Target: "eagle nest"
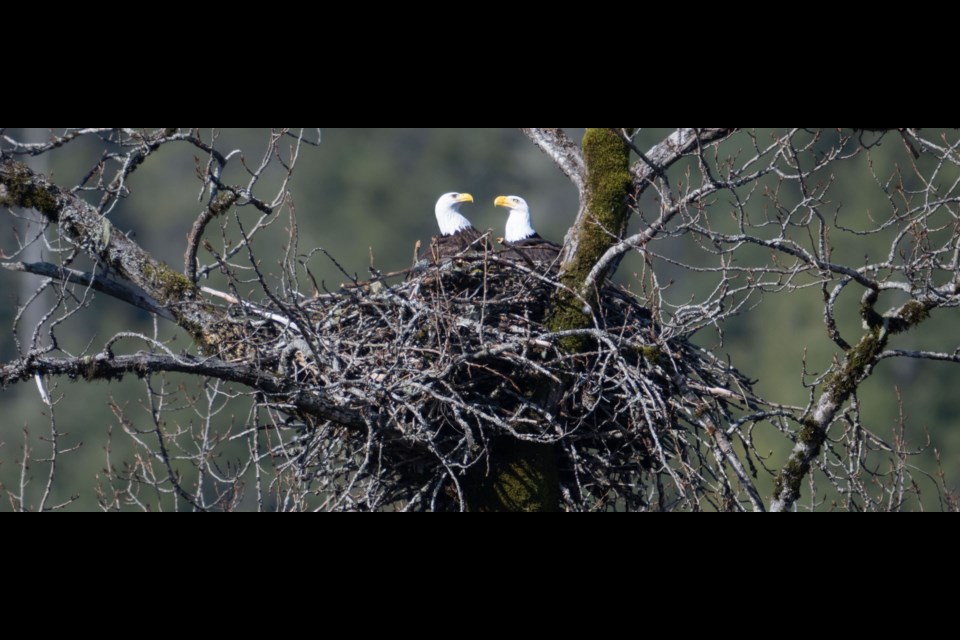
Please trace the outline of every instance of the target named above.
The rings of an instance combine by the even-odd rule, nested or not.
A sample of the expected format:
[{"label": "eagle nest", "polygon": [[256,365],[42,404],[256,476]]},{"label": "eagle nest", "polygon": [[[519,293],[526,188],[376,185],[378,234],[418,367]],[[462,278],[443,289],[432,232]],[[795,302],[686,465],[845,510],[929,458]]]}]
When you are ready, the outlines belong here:
[{"label": "eagle nest", "polygon": [[[514,446],[542,447],[558,460],[561,507],[571,510],[618,509],[665,509],[721,502],[738,493],[722,468],[736,460],[725,430],[739,406],[752,403],[749,381],[727,364],[678,335],[660,329],[641,300],[612,284],[604,287],[588,328],[553,333],[544,326],[544,314],[559,283],[531,268],[490,257],[458,260],[419,269],[398,285],[376,282],[288,306],[275,299],[271,313],[294,320],[287,324],[272,322],[242,343],[282,378],[296,381],[289,395],[262,397],[282,438],[273,450],[281,462],[281,475],[313,496],[312,506],[330,509],[466,509],[471,488],[490,479],[498,451]],[[359,417],[350,424],[321,420],[295,412],[292,397],[313,393]]]}]

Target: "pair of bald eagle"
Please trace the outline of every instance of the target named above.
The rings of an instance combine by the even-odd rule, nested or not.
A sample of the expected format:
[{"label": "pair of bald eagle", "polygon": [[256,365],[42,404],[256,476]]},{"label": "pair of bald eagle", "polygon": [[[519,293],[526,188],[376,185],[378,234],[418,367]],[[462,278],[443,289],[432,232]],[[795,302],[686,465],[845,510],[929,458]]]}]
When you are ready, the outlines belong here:
[{"label": "pair of bald eagle", "polygon": [[[505,228],[502,255],[510,260],[523,261],[535,265],[549,265],[556,270],[561,246],[544,239],[533,229],[529,207],[523,198],[516,196],[498,196],[493,204],[509,209],[509,214]],[[420,257],[438,260],[456,255],[468,249],[481,250],[488,247],[486,239],[458,210],[463,203],[474,201],[472,195],[466,193],[450,192],[442,195],[436,203],[435,212],[441,235],[433,238],[429,254]]]}]

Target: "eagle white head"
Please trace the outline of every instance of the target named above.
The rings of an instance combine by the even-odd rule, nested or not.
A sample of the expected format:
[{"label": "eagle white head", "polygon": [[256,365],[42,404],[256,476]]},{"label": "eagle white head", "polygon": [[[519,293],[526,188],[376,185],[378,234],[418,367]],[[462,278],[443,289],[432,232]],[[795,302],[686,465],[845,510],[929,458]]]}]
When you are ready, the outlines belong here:
[{"label": "eagle white head", "polygon": [[474,202],[473,196],[468,193],[449,192],[442,195],[438,200],[435,207],[436,218],[442,236],[451,236],[461,231],[472,227],[471,223],[459,212],[460,205],[465,202]]},{"label": "eagle white head", "polygon": [[500,196],[495,199],[495,206],[501,206],[509,209],[509,215],[505,229],[504,242],[516,242],[536,235],[536,231],[532,227],[530,211],[527,203],[522,197],[512,196]]}]

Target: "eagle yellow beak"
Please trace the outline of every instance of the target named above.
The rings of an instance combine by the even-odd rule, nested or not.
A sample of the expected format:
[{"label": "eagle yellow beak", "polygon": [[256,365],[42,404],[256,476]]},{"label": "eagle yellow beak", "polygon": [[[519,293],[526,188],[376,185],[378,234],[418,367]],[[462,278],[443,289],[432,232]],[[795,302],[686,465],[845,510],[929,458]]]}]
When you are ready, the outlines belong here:
[{"label": "eagle yellow beak", "polygon": [[507,196],[498,196],[495,200],[494,204],[497,206],[509,207],[511,206]]},{"label": "eagle yellow beak", "polygon": [[468,193],[461,193],[456,199],[457,202],[474,202],[474,199],[472,195]]}]

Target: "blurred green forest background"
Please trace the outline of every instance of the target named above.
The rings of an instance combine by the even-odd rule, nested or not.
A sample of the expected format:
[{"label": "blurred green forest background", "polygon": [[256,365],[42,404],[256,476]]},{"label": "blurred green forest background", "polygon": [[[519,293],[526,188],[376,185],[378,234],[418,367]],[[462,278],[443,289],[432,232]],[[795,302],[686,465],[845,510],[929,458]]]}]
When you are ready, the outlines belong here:
[{"label": "blurred green forest background", "polygon": [[[427,243],[436,228],[432,207],[439,193],[456,190],[473,193],[476,202],[461,209],[476,227],[502,235],[506,211],[492,206],[497,194],[520,194],[530,203],[535,227],[544,236],[559,242],[577,213],[577,191],[556,166],[516,129],[323,129],[320,145],[302,149],[292,184],[301,255],[321,246],[361,279],[367,279],[371,251],[378,269],[392,271],[410,266],[416,240]],[[838,351],[823,328],[821,291],[811,288],[788,294],[770,294],[724,327],[723,335],[705,330],[697,334],[696,342],[725,356],[757,383],[759,394],[780,403],[805,404],[810,392],[802,385],[804,361],[808,372],[821,373]],[[960,431],[956,427],[960,368],[946,363],[898,359],[883,361],[859,393],[865,423],[871,431],[890,441],[903,413],[906,419],[908,444],[919,450],[928,442],[940,449],[948,487],[960,483]],[[109,401],[125,408],[129,418],[146,417],[142,382],[130,376],[121,382],[92,384],[50,380],[52,394],[65,397],[55,410],[59,428],[67,433],[60,447],[83,445],[60,462],[54,501],[80,496],[70,509],[96,508],[96,476],[108,461],[118,465],[126,449]],[[186,235],[201,207],[194,147],[167,145],[130,178],[131,195],[111,215],[112,222],[157,257],[181,269]],[[17,485],[25,441],[41,457],[48,413],[33,384],[22,384],[0,392],[0,481],[7,488]],[[74,353],[90,348],[95,352],[115,332],[132,330],[152,335],[155,323],[145,313],[100,295],[91,307],[59,329],[62,349]],[[890,204],[868,170],[866,155],[830,167],[837,178],[829,199],[841,222],[889,215]],[[81,141],[32,161],[33,166],[60,184],[72,185],[95,164],[103,149],[92,141]],[[916,332],[897,337],[891,347],[953,350],[957,345],[956,318],[940,310]],[[27,298],[40,278],[0,270],[0,326],[11,327],[18,301]],[[834,261],[856,266],[889,249],[882,237],[838,237]],[[248,164],[256,164],[266,145],[266,129],[222,130],[216,145],[222,152],[242,148]],[[668,295],[677,303],[710,289],[715,280],[655,262],[661,281],[676,280]],[[869,154],[879,176],[910,160],[897,136],[889,136]],[[289,221],[281,221],[255,243],[266,271],[275,267],[288,236]],[[858,294],[841,299],[840,327],[847,337],[859,336]],[[701,250],[687,241],[666,241],[656,249],[691,263],[702,262]],[[346,279],[329,260],[315,258],[310,266],[332,291]],[[773,430],[757,440],[769,444],[769,467],[777,469],[790,444]],[[10,254],[21,226],[7,214],[0,224],[0,250]],[[188,337],[163,321],[156,328],[175,351],[191,347]],[[627,286],[635,285],[640,258],[630,255],[616,277]],[[636,140],[642,150],[662,140],[672,129],[645,129]],[[18,357],[11,330],[0,335],[0,359],[7,361]],[[247,409],[238,405],[221,414],[224,429],[245,419]],[[930,475],[936,471],[932,446],[916,460]],[[711,203],[710,215],[725,216],[731,207],[722,197]],[[189,396],[201,393],[201,380],[178,378]],[[16,132],[23,139],[40,142],[50,133],[42,129]],[[737,135],[721,147],[725,153],[749,144]],[[175,419],[184,425],[192,419],[188,401]],[[925,508],[939,508],[931,486]],[[144,347],[141,343],[123,342],[131,352]],[[224,180],[244,183],[238,171]],[[640,202],[640,208],[655,211],[653,202]],[[583,129],[566,129],[578,141]],[[213,240],[217,232],[213,224],[205,234]],[[758,485],[769,492],[769,478]],[[216,276],[204,284],[218,287]],[[631,229],[641,225],[635,215]]]}]

